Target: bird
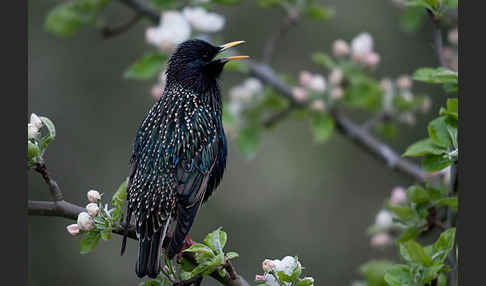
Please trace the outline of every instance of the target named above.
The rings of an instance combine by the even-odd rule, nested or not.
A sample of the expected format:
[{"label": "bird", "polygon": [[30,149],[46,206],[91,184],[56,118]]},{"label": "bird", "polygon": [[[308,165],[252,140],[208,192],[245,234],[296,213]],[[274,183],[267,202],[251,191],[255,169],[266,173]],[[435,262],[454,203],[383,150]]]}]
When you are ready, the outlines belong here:
[{"label": "bird", "polygon": [[248,56],[217,57],[225,50],[245,42],[237,41],[218,46],[199,39],[192,39],[179,44],[169,59],[166,71],[166,84],[162,96],[152,107],[140,125],[136,134],[130,159],[127,183],[127,209],[124,225],[124,235],[121,248],[121,256],[125,250],[129,224],[133,215],[139,245],[135,271],[138,277],[156,278],[159,273],[162,247],[170,225],[175,225],[168,246],[164,247],[166,256],[170,260],[180,251],[202,203],[206,201],[221,182],[226,165],[227,143],[222,121],[222,102],[219,84],[219,78],[226,63],[230,61],[248,58]]}]

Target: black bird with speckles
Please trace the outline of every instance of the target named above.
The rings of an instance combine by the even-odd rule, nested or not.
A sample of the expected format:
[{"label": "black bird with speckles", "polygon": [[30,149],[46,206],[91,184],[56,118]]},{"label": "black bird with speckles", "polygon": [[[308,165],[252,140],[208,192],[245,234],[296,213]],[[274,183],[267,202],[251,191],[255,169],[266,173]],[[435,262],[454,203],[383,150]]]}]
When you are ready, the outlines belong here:
[{"label": "black bird with speckles", "polygon": [[200,206],[205,202],[220,183],[226,165],[227,144],[222,122],[222,103],[217,80],[227,62],[231,60],[248,58],[244,56],[216,58],[219,53],[233,46],[243,43],[242,41],[232,42],[218,47],[201,40],[189,40],[179,45],[168,63],[166,86],[162,96],[145,117],[136,135],[133,152],[130,162],[130,168],[127,187],[127,199],[128,203],[124,237],[121,252],[125,252],[127,229],[133,214],[139,245],[139,250],[135,270],[138,277],[148,276],[154,278],[158,275],[163,241],[172,222],[176,223],[170,242],[166,249],[166,255],[170,260],[180,251]]}]

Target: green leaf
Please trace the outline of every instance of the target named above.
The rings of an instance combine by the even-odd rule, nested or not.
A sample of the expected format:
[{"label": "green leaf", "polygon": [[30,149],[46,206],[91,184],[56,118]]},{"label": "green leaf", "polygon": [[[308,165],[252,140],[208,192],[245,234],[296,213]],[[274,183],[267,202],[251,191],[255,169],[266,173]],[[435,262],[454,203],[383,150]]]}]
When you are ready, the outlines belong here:
[{"label": "green leaf", "polygon": [[334,120],[327,114],[320,113],[316,113],[312,115],[311,122],[311,126],[314,136],[314,140],[319,143],[321,143],[327,141],[330,137],[331,136],[334,129]]},{"label": "green leaf", "polygon": [[147,54],[129,67],[125,72],[124,75],[125,78],[134,79],[139,79],[143,80],[152,78],[158,74],[162,71],[166,61],[168,57],[164,54],[159,52],[152,52]]},{"label": "green leaf", "polygon": [[432,172],[439,171],[449,166],[453,162],[447,157],[449,156],[439,155],[428,155],[422,160],[421,165],[425,172]]},{"label": "green leaf", "polygon": [[391,261],[385,260],[372,260],[361,266],[359,270],[363,275],[368,285],[379,286],[385,286],[387,285],[384,279],[385,274],[387,269],[388,269],[393,265]]},{"label": "green leaf", "polygon": [[408,188],[406,195],[409,202],[412,202],[417,204],[421,204],[429,201],[430,197],[427,191],[421,187],[419,186],[412,186]]},{"label": "green leaf", "polygon": [[143,282],[139,283],[139,285],[137,286],[161,286],[161,282],[157,280],[150,280]]},{"label": "green leaf", "polygon": [[27,157],[28,161],[30,161],[34,158],[39,155],[39,149],[36,144],[32,143],[29,139],[28,142],[28,148]]},{"label": "green leaf", "polygon": [[73,35],[85,26],[94,24],[97,16],[101,10],[103,10],[110,1],[111,0],[77,0],[75,1],[61,3],[51,10],[47,16],[45,23],[45,27],[47,31],[56,35],[64,37]]},{"label": "green leaf", "polygon": [[287,275],[286,273],[282,271],[278,271],[277,274],[278,277],[280,281],[291,283],[293,282],[293,279],[292,281],[291,276]]},{"label": "green leaf", "polygon": [[151,4],[156,8],[160,10],[166,10],[173,9],[177,8],[178,4],[178,1],[172,0],[150,0]]},{"label": "green leaf", "polygon": [[313,281],[310,279],[301,279],[297,282],[296,286],[309,286],[313,285]]},{"label": "green leaf", "polygon": [[447,206],[453,208],[457,213],[458,209],[458,201],[457,197],[446,197],[448,198],[443,198],[436,201],[435,203],[439,206]]},{"label": "green leaf", "polygon": [[253,159],[256,154],[258,148],[260,144],[261,136],[259,127],[250,125],[244,128],[238,133],[237,138],[237,142],[241,153],[248,159]]},{"label": "green leaf", "polygon": [[111,229],[109,228],[110,229],[106,229],[102,231],[101,232],[101,238],[106,241],[110,240],[111,236]]},{"label": "green leaf", "polygon": [[406,229],[397,240],[398,243],[403,243],[409,240],[413,239],[419,235],[421,231],[417,227],[413,226],[411,226]]},{"label": "green leaf", "polygon": [[205,253],[210,255],[214,255],[212,249],[205,245],[200,243],[198,243],[191,245],[191,246],[183,251],[184,252],[190,252]]},{"label": "green leaf", "polygon": [[226,252],[226,257],[229,259],[233,259],[239,257],[239,254],[235,252],[228,252],[227,254]]},{"label": "green leaf", "polygon": [[425,269],[424,278],[424,284],[426,284],[426,285],[438,277],[439,272],[444,268],[444,264],[440,263],[441,264],[435,264]]},{"label": "green leaf", "polygon": [[51,139],[51,140],[55,138],[56,134],[56,131],[54,123],[48,118],[43,116],[41,116],[39,117],[45,126],[47,127],[49,135],[48,135]]},{"label": "green leaf", "polygon": [[422,156],[430,154],[439,155],[447,153],[447,149],[434,143],[434,141],[429,138],[427,138],[419,141],[409,146],[406,151],[402,156],[414,157],[418,156]]},{"label": "green leaf", "polygon": [[216,253],[222,253],[222,251],[225,245],[227,240],[227,233],[221,230],[223,228],[219,227],[219,228],[212,232],[207,235],[204,240],[204,243]]},{"label": "green leaf", "polygon": [[428,132],[431,140],[436,144],[445,148],[449,148],[452,144],[449,131],[448,130],[448,123],[446,122],[446,118],[445,116],[441,116],[431,121],[428,125]]},{"label": "green leaf", "polygon": [[127,179],[122,182],[113,196],[111,201],[112,207],[113,205],[115,209],[112,214],[113,220],[115,221],[119,220],[122,216],[122,214],[124,206],[127,196],[126,187],[127,189],[127,183],[128,179]]},{"label": "green leaf", "polygon": [[281,2],[283,0],[258,0],[258,3],[261,7],[266,8],[278,6]]},{"label": "green leaf", "polygon": [[414,285],[413,280],[410,269],[411,268],[407,265],[400,264],[396,264],[392,266],[385,272],[384,279],[390,286],[410,286]]},{"label": "green leaf", "polygon": [[412,240],[410,240],[405,243],[406,244],[406,248],[409,256],[412,261],[424,266],[427,267],[432,266],[433,262],[432,258],[427,255],[422,247],[416,242]]},{"label": "green leaf", "polygon": [[434,256],[435,260],[440,262],[444,262],[444,261],[451,250],[453,249],[454,245],[455,237],[455,233],[456,229],[454,228],[450,228],[442,232],[437,241],[433,244]]},{"label": "green leaf", "polygon": [[409,207],[407,206],[393,205],[389,207],[397,217],[401,220],[406,221],[410,220],[416,216],[415,212]]},{"label": "green leaf", "polygon": [[331,9],[326,8],[320,5],[314,4],[310,4],[307,8],[306,12],[309,17],[314,20],[318,20],[322,21],[323,20],[327,20],[331,18],[335,15],[335,11]]},{"label": "green leaf", "polygon": [[458,84],[458,73],[451,70],[443,67],[438,68],[421,68],[416,71],[413,75],[413,79],[419,81],[436,84]]},{"label": "green leaf", "polygon": [[424,16],[425,16],[424,9],[415,7],[407,7],[402,14],[400,20],[400,24],[403,30],[407,32],[411,32],[416,30],[420,28],[423,24]]},{"label": "green leaf", "polygon": [[82,254],[86,254],[92,251],[96,246],[102,234],[98,231],[94,230],[86,233],[84,235],[81,240],[80,245],[80,253]]},{"label": "green leaf", "polygon": [[326,54],[325,53],[317,52],[319,53],[314,53],[312,56],[312,60],[316,63],[326,68],[331,69],[335,67],[336,65],[336,64],[332,58]]}]

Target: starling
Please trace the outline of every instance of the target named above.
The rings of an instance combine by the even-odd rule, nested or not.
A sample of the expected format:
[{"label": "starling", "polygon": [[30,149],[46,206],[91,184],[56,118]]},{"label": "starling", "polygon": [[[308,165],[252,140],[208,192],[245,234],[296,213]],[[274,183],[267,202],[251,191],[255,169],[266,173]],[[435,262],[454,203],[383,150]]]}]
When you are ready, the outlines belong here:
[{"label": "starling", "polygon": [[125,226],[125,235],[123,239],[121,253],[125,250],[128,227],[132,214],[134,215],[137,236],[139,241],[139,250],[135,270],[138,277],[148,276],[154,278],[158,275],[163,241],[172,222],[176,223],[171,239],[166,249],[167,258],[171,259],[180,251],[200,206],[205,202],[220,183],[225,168],[227,152],[227,143],[222,123],[222,102],[217,80],[225,64],[231,60],[249,58],[245,56],[239,56],[216,58],[219,53],[229,48],[243,43],[243,41],[231,42],[221,46],[214,46],[202,40],[189,40],[179,45],[169,60],[166,73],[167,79],[163,94],[146,116],[137,132],[130,164],[127,188],[127,199],[128,205]]}]

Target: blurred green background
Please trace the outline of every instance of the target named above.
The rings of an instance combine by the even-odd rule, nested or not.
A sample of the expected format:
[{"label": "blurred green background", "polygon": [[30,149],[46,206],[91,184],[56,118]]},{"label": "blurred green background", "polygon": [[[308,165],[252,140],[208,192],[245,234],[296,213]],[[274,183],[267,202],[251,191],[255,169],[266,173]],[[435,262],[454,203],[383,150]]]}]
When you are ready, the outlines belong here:
[{"label": "blurred green background", "polygon": [[[223,182],[212,198],[201,210],[191,232],[193,240],[200,240],[210,231],[221,225],[230,237],[226,249],[239,252],[241,257],[234,261],[239,271],[252,285],[255,274],[261,273],[261,261],[266,258],[281,258],[287,255],[299,256],[308,273],[316,279],[316,285],[350,285],[352,280],[359,279],[358,266],[372,258],[395,258],[395,249],[379,250],[371,248],[366,230],[394,186],[414,183],[410,179],[391,170],[336,132],[326,144],[314,144],[308,122],[289,119],[270,132],[265,133],[261,149],[255,159],[248,161],[239,153],[233,141],[229,143],[228,164]],[[153,49],[145,41],[144,30],[152,24],[145,19],[123,35],[104,41],[97,29],[87,29],[70,39],[57,38],[43,31],[43,23],[48,10],[61,1],[29,1],[28,41],[29,45],[28,111],[49,117],[56,124],[58,137],[49,147],[46,157],[48,168],[64,192],[66,200],[82,205],[87,204],[86,193],[89,189],[97,189],[109,199],[122,180],[126,177],[132,141],[139,124],[154,101],[150,95],[150,88],[156,81],[135,81],[122,79],[123,71],[145,52]],[[428,26],[415,33],[403,33],[399,25],[400,10],[386,0],[329,0],[322,3],[337,10],[334,20],[323,22],[303,20],[280,44],[272,66],[277,70],[297,76],[300,70],[321,71],[310,59],[311,53],[317,51],[331,52],[331,43],[338,38],[350,40],[359,33],[367,31],[375,38],[375,49],[381,56],[382,61],[376,72],[378,78],[412,72],[419,67],[437,65],[431,42],[431,32]],[[60,218],[29,217],[29,285],[137,285],[139,281],[134,272],[137,246],[135,241],[129,241],[127,253],[121,258],[119,254],[121,239],[117,235],[109,242],[101,241],[95,251],[86,255],[79,255],[79,239],[69,235],[64,228],[73,221]],[[260,9],[254,1],[244,1],[240,6],[216,9],[226,16],[227,24],[221,36],[227,40],[247,40],[240,52],[259,59],[265,39],[278,28],[282,15],[280,11],[273,9]],[[416,126],[403,126],[398,137],[389,143],[400,153],[411,143],[425,136],[427,122],[437,111],[442,98],[437,93],[432,95],[434,107],[428,116],[419,115]],[[134,13],[114,0],[103,14],[106,23],[113,25],[126,21]],[[48,190],[38,174],[29,171],[29,199],[49,200]],[[244,79],[242,75],[228,72],[223,75],[223,92]],[[205,279],[203,285],[216,285],[211,279]]]}]

